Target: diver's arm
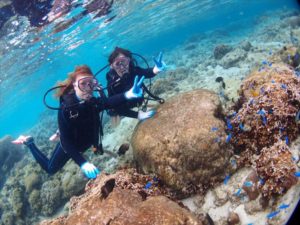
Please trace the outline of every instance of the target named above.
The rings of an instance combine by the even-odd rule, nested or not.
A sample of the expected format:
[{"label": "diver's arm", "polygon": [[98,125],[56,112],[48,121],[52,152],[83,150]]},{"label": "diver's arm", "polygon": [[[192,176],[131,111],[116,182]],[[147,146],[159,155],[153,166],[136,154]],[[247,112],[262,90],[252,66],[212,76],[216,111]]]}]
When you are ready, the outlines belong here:
[{"label": "diver's arm", "polygon": [[107,109],[111,109],[116,107],[120,105],[126,103],[124,102],[128,101],[125,97],[124,93],[120,93],[122,94],[117,94],[107,98],[103,98],[103,97],[98,98],[98,104],[100,111]]},{"label": "diver's arm", "polygon": [[60,135],[60,141],[62,146],[64,150],[79,166],[83,165],[87,161],[81,154],[77,146],[75,146],[72,140],[74,140],[74,137],[72,137],[72,132],[70,124],[68,124],[69,120],[64,114],[63,116],[63,111],[61,110],[59,111],[58,120]]},{"label": "diver's arm", "polygon": [[140,67],[135,67],[135,69],[134,74],[137,75],[141,76],[145,76],[145,78],[151,78],[157,75],[153,72],[153,68],[144,69]]}]

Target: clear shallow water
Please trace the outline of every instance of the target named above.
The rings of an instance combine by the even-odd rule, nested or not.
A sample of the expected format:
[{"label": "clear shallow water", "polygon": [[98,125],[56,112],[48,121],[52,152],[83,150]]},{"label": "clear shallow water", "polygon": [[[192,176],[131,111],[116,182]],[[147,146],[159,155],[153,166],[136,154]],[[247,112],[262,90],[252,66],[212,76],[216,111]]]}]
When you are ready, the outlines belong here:
[{"label": "clear shallow water", "polygon": [[[204,1],[194,0],[179,1],[175,0],[142,1],[138,0],[116,0],[109,14],[103,17],[93,20],[91,15],[86,16],[65,30],[57,33],[52,32],[57,28],[57,21],[40,29],[32,29],[24,18],[12,21],[10,25],[3,28],[0,32],[0,100],[0,137],[7,134],[15,136],[26,131],[37,123],[40,113],[47,110],[42,102],[43,95],[47,89],[55,85],[56,81],[64,79],[67,73],[73,70],[75,65],[82,64],[88,64],[95,72],[107,63],[107,57],[115,46],[121,46],[141,54],[147,58],[152,66],[151,58],[161,50],[165,51],[165,60],[170,63],[175,64],[168,59],[168,52],[172,51],[177,46],[192,37],[210,30],[224,30],[234,37],[245,32],[250,32],[256,20],[267,11],[276,17],[275,11],[281,9],[286,10],[299,8],[296,0],[260,0],[254,1],[238,0],[218,1],[208,0]],[[71,18],[84,9],[78,7],[62,18],[66,20]],[[105,84],[103,72],[98,77],[101,82]],[[106,21],[113,16],[117,16],[110,22]],[[213,52],[207,52],[208,58]],[[73,3],[82,3],[82,1],[76,1]]]}]

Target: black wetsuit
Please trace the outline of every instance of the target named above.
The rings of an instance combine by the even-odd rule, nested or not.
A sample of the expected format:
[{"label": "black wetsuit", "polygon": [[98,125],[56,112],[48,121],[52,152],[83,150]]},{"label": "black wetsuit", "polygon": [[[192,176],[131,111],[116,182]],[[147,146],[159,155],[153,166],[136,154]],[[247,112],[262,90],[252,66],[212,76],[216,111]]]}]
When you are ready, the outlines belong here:
[{"label": "black wetsuit", "polygon": [[44,170],[50,174],[53,174],[63,167],[68,160],[72,159],[80,166],[86,161],[82,155],[83,152],[93,145],[93,146],[97,146],[99,137],[100,121],[99,113],[104,110],[114,107],[126,101],[124,94],[116,95],[110,98],[93,98],[86,102],[80,103],[78,99],[74,93],[65,95],[61,99],[61,108],[58,112],[58,120],[60,135],[60,143],[58,143],[50,159],[49,159],[37,148],[32,139],[25,144],[30,148],[31,152],[34,157]]},{"label": "black wetsuit", "polygon": [[[115,70],[111,70],[106,74],[108,95],[109,97],[130,90],[134,83],[135,76],[139,76],[139,80],[142,76],[145,76],[145,78],[151,78],[157,75],[153,73],[153,68],[145,69],[139,67],[131,66],[129,71],[131,71],[129,73],[125,74],[121,77],[117,74]],[[143,100],[143,98],[129,102],[125,102],[124,104],[120,105],[112,110],[109,111],[109,115],[113,116],[114,115],[119,115],[127,117],[136,118],[138,117],[138,112],[130,109],[136,107],[142,104]]]}]

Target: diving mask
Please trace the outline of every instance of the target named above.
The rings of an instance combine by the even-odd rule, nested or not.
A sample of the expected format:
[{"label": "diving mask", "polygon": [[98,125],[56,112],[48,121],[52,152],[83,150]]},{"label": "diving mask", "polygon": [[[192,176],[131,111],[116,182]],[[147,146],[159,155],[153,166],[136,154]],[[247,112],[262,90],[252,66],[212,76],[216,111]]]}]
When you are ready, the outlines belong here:
[{"label": "diving mask", "polygon": [[130,58],[122,56],[123,57],[117,57],[112,64],[113,69],[117,72],[118,75],[122,75],[129,72],[129,68]]},{"label": "diving mask", "polygon": [[83,92],[89,92],[98,90],[99,85],[97,79],[96,79],[93,77],[85,77],[78,80],[78,88]]}]

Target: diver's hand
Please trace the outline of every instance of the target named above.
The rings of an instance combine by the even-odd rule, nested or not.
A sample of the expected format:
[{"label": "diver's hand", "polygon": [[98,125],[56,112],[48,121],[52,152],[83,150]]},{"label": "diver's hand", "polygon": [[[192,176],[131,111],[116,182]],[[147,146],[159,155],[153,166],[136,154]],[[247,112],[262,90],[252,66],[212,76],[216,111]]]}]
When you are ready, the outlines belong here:
[{"label": "diver's hand", "polygon": [[129,91],[125,92],[125,95],[126,99],[131,100],[129,99],[141,98],[143,96],[143,92],[141,87],[145,78],[143,75],[140,80],[138,80],[138,76],[135,76],[134,84],[132,88]]},{"label": "diver's hand", "polygon": [[158,56],[155,58],[153,58],[155,65],[153,69],[153,73],[155,74],[159,74],[158,73],[163,71],[166,70],[167,67],[164,61],[162,60],[163,54],[161,51]]},{"label": "diver's hand", "polygon": [[138,114],[138,118],[141,122],[142,121],[146,119],[150,118],[154,116],[156,112],[155,110],[148,110],[150,111],[142,112],[144,111],[139,111]]},{"label": "diver's hand", "polygon": [[80,167],[83,172],[86,176],[87,177],[90,179],[95,179],[100,172],[98,168],[97,168],[92,164],[88,162],[84,162],[86,163],[83,163]]}]

